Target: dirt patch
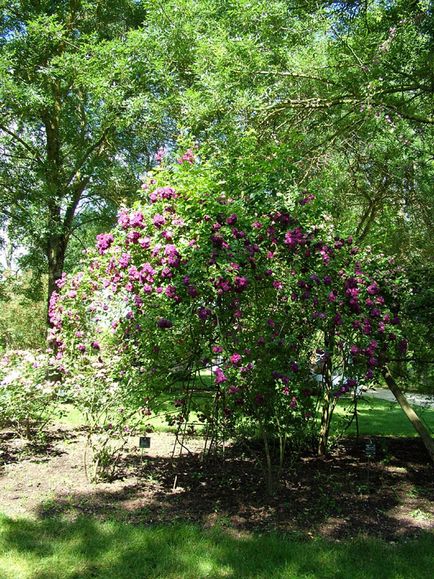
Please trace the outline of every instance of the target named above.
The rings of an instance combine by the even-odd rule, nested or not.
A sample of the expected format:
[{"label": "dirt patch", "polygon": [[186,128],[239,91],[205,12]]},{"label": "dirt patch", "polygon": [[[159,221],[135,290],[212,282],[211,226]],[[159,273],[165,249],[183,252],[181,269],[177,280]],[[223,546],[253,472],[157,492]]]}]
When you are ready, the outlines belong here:
[{"label": "dirt patch", "polygon": [[10,516],[24,515],[34,517],[91,515],[103,518],[115,518],[140,524],[164,523],[187,520],[207,526],[224,525],[238,532],[253,530],[273,530],[319,534],[338,539],[365,533],[393,540],[434,529],[434,473],[423,447],[417,439],[391,438],[375,438],[375,458],[366,458],[366,440],[345,439],[324,459],[307,455],[285,468],[280,487],[273,498],[266,497],[261,468],[251,457],[241,455],[230,448],[226,449],[225,458],[201,459],[202,439],[190,439],[187,445],[190,452],[177,448],[173,457],[174,435],[167,433],[152,434],[150,450],[139,451],[137,438],[132,438],[122,464],[122,477],[111,483],[90,484],[86,479],[83,467],[84,432],[63,429],[52,433],[44,447],[29,447],[4,432],[0,438],[0,510]]}]

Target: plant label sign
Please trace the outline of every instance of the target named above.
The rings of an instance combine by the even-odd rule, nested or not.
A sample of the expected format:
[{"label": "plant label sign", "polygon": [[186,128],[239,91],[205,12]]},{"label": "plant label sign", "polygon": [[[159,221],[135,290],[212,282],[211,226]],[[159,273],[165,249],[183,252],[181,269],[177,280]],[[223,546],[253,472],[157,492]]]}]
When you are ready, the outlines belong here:
[{"label": "plant label sign", "polygon": [[145,436],[141,436],[140,438],[139,436],[139,448],[150,448],[151,442],[151,441],[150,437]]},{"label": "plant label sign", "polygon": [[365,453],[368,459],[371,459],[375,457],[376,453],[376,447],[375,442],[374,442],[370,440],[370,441],[366,443],[365,449]]}]

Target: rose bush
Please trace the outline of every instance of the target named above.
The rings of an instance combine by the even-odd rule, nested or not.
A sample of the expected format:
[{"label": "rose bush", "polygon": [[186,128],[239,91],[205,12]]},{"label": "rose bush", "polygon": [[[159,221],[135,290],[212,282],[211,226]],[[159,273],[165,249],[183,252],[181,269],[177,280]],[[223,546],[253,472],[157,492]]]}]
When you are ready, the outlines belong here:
[{"label": "rose bush", "polygon": [[[137,205],[119,212],[118,226],[110,233],[97,236],[96,250],[86,253],[83,272],[58,280],[59,292],[52,295],[50,312],[52,327],[51,337],[61,369],[75,381],[85,371],[91,374],[95,363],[104,364],[117,393],[115,405],[150,412],[161,395],[172,397],[179,422],[186,422],[194,409],[219,433],[235,436],[249,425],[264,441],[269,487],[273,477],[273,446],[277,443],[281,465],[288,437],[293,447],[301,441],[316,441],[320,452],[326,451],[331,418],[337,399],[362,384],[372,383],[390,354],[407,346],[400,336],[398,311],[399,271],[386,257],[356,248],[352,239],[338,236],[314,196],[305,192],[284,206],[266,195],[259,205],[250,203],[247,197],[224,191],[213,169],[190,149],[172,165],[161,165],[144,181]],[[315,381],[312,360],[318,352],[322,361]],[[206,372],[212,373],[212,384],[200,382]],[[317,407],[321,406],[321,419],[317,420]]]}]

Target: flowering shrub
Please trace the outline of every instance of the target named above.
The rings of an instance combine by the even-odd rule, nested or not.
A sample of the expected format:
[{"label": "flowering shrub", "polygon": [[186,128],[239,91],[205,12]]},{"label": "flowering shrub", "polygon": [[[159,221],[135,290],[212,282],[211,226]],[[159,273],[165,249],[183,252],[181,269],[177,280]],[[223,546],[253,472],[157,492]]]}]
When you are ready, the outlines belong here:
[{"label": "flowering shrub", "polygon": [[42,430],[58,413],[58,404],[60,393],[60,383],[52,381],[46,379],[47,367],[47,356],[43,353],[24,351],[9,351],[0,361],[0,426],[6,426],[14,428],[19,435],[31,439],[38,435]]},{"label": "flowering shrub", "polygon": [[[324,453],[334,406],[339,396],[353,391],[359,384],[372,382],[392,351],[407,347],[399,333],[397,269],[387,259],[356,248],[351,238],[342,238],[334,232],[312,194],[303,194],[288,208],[275,206],[275,201],[266,198],[259,209],[243,197],[233,198],[221,191],[211,169],[189,150],[171,169],[161,165],[142,186],[141,200],[130,210],[121,210],[115,231],[97,236],[96,250],[86,255],[84,270],[70,279],[62,278],[58,283],[61,293],[53,293],[51,304],[52,337],[61,365],[67,374],[91,365],[90,359],[107,365],[123,405],[137,410],[145,406],[145,399],[171,394],[181,422],[187,420],[191,409],[200,409],[205,390],[214,399],[203,418],[234,435],[250,423],[264,439],[269,473],[271,469],[270,444],[278,438],[281,460],[288,436],[294,440],[313,435],[320,440],[320,451]],[[212,372],[214,386],[201,388],[198,381],[205,371]],[[321,354],[320,381],[313,378],[312,357]],[[318,402],[323,408],[319,427],[315,416]]]}]

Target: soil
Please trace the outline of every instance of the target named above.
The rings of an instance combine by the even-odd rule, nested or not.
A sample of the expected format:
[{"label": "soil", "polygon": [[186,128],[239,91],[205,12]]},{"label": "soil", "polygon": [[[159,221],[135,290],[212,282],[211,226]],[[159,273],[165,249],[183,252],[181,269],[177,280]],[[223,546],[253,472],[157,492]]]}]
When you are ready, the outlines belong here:
[{"label": "soil", "polygon": [[65,429],[51,432],[45,444],[40,446],[30,445],[7,432],[0,433],[0,510],[8,516],[28,516],[36,518],[64,516],[72,519],[80,515],[90,515],[105,519],[115,519],[140,524],[155,524],[190,521],[206,526],[224,525],[238,532],[254,530],[301,533],[310,536],[315,534],[338,540],[362,534],[381,537],[393,541],[434,530],[434,470],[420,441],[412,438],[374,438],[375,456],[367,457],[367,439],[344,439],[324,459],[307,454],[285,465],[280,486],[271,498],[266,494],[261,466],[250,456],[243,456],[238,449],[227,447],[224,456],[202,459],[203,439],[191,438],[186,441],[187,450],[177,446],[173,457],[174,435],[169,433],[155,433],[151,435],[151,448],[143,451],[138,448],[138,438],[132,438],[122,460],[119,477],[114,481],[94,484],[87,481],[83,466],[83,454],[86,436],[82,430]]}]

